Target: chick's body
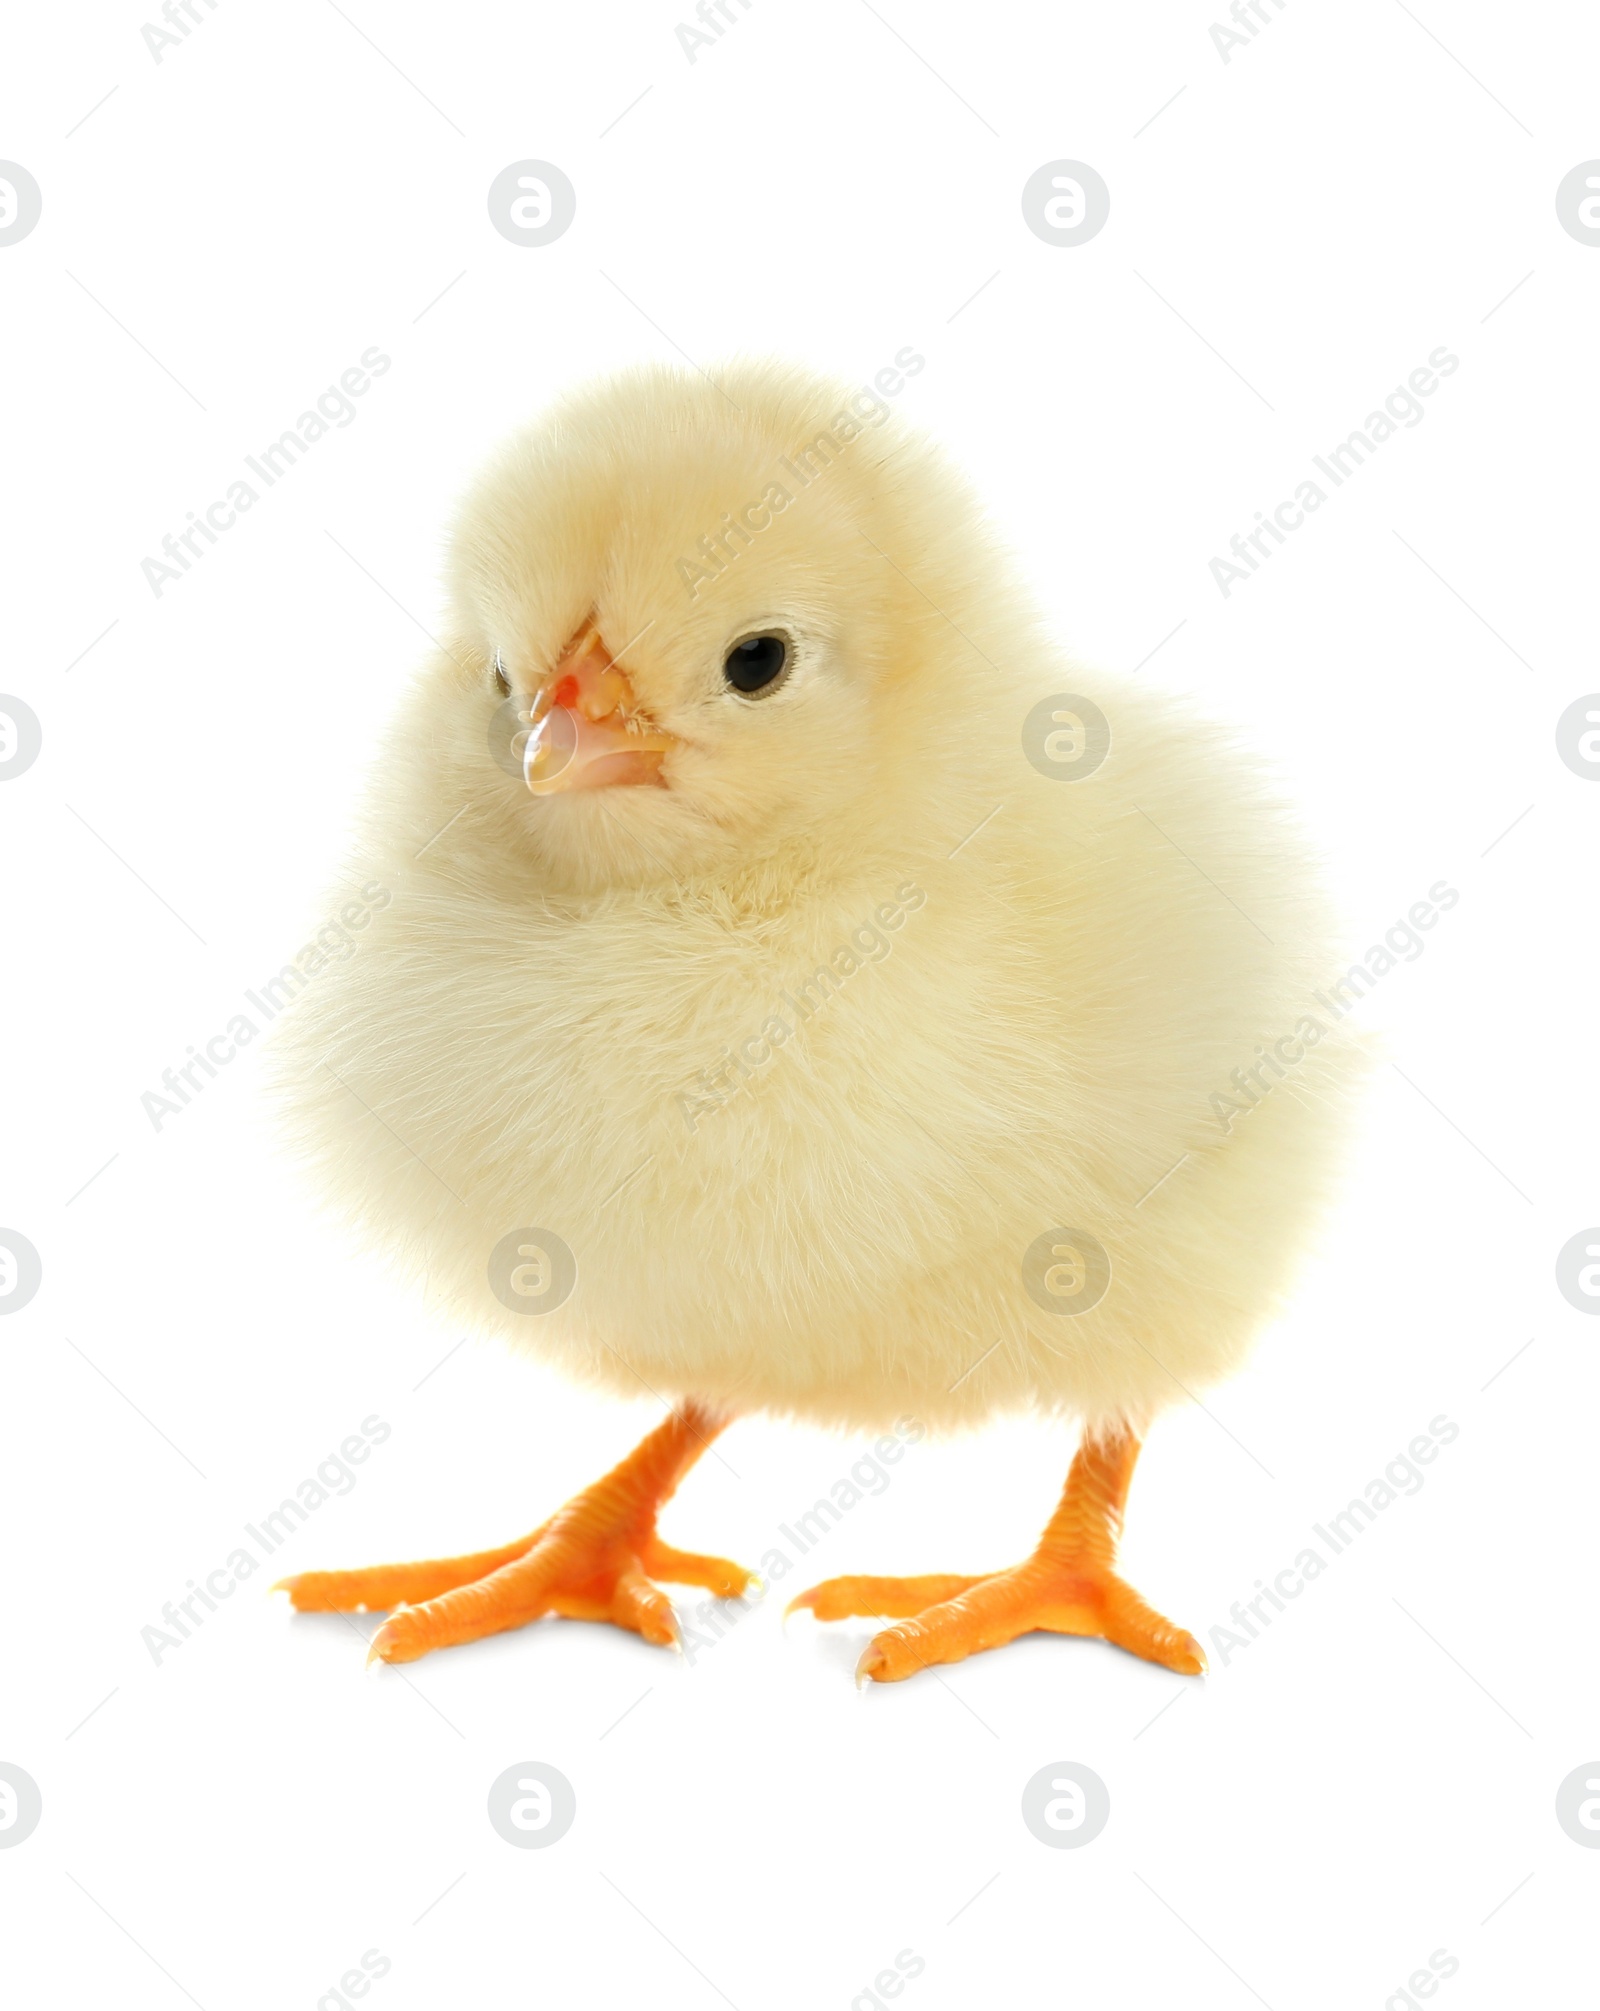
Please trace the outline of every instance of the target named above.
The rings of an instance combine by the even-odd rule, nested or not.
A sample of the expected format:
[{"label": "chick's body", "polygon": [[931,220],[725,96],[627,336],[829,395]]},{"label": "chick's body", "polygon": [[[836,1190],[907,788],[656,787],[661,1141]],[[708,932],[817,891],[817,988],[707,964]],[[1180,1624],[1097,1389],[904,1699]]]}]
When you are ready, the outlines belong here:
[{"label": "chick's body", "polygon": [[[905,1415],[951,1425],[1031,1404],[1076,1415],[1098,1436],[1132,1431],[1234,1367],[1291,1278],[1343,1127],[1350,1059],[1311,993],[1337,967],[1309,853],[1243,755],[1185,708],[1073,665],[1049,641],[962,486],[934,452],[835,386],[753,367],[708,383],[650,372],[573,400],[492,467],[459,522],[450,644],[413,688],[374,784],[354,868],[395,896],[359,951],[302,1000],[279,1045],[303,1134],[343,1201],[462,1315],[633,1396],[648,1387],[720,1415],[760,1408],[864,1428]],[[538,797],[490,758],[497,664],[515,703],[546,688],[563,646],[588,622],[627,671],[639,716],[667,738],[657,785]],[[553,1231],[576,1255],[577,1287],[553,1311],[521,1316],[489,1289],[488,1257],[510,1230]],[[1086,695],[1110,723],[1110,753],[1080,782],[1028,759],[1024,728],[1044,699]],[[1090,1309],[1066,1318],[1028,1288],[1024,1256],[1052,1229],[1104,1247],[1110,1284]],[[786,639],[789,671],[769,695],[731,692],[720,668],[731,643],[760,631]]]}]

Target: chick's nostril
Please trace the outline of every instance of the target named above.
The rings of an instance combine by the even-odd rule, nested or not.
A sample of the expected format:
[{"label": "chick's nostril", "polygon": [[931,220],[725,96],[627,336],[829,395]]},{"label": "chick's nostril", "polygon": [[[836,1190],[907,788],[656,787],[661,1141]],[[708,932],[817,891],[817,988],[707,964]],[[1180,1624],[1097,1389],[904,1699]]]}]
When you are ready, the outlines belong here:
[{"label": "chick's nostril", "polygon": [[605,719],[620,711],[632,709],[633,693],[625,675],[616,665],[608,664],[591,682],[579,699],[580,707],[592,721]]}]

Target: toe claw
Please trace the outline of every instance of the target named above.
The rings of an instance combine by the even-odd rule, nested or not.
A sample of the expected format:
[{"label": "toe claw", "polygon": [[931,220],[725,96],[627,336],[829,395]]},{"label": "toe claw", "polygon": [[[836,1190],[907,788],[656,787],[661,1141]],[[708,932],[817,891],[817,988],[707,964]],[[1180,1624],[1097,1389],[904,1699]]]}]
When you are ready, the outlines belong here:
[{"label": "toe claw", "polygon": [[882,1673],[888,1666],[888,1657],[876,1641],[872,1641],[865,1649],[856,1666],[855,1677],[856,1686],[859,1691],[869,1681],[888,1680]]},{"label": "toe claw", "polygon": [[669,1607],[667,1617],[656,1616],[657,1625],[640,1627],[641,1637],[653,1645],[668,1648],[680,1654],[683,1650],[681,1625],[675,1610]]}]

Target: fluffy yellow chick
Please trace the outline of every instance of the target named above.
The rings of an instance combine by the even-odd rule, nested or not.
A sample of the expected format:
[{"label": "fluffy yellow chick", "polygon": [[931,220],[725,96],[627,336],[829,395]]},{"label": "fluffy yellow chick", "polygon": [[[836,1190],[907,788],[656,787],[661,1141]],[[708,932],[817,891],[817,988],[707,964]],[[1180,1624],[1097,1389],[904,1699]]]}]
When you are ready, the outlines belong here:
[{"label": "fluffy yellow chick", "polygon": [[1308,1003],[1330,970],[1330,940],[1309,852],[1227,737],[1168,700],[1073,665],[1051,641],[961,479],[878,398],[779,367],[745,365],[720,379],[649,369],[581,392],[512,443],[483,474],[456,523],[446,644],[410,689],[369,794],[357,863],[398,890],[384,923],[297,1005],[278,1043],[301,1135],[336,1197],[464,1320],[492,1327],[591,1382],[670,1399],[672,1414],[626,1461],[525,1538],[479,1555],[292,1579],[300,1609],[393,1608],[372,1649],[395,1662],[556,1613],[614,1620],[660,1642],[675,1632],[659,1579],[737,1594],[750,1574],[664,1543],[656,1514],[717,1430],[752,1410],[875,1432],[905,1415],[948,1427],[1030,1407],[1083,1426],[1061,1505],[1026,1563],[986,1575],[834,1579],[801,1597],[818,1616],[886,1615],[861,1673],[890,1681],[1037,1629],[1100,1636],[1185,1673],[1205,1666],[1196,1640],[1155,1613],[1114,1571],[1116,1537],[1138,1447],[1154,1415],[1235,1369],[1291,1278],[1345,1123],[1350,1058]]}]

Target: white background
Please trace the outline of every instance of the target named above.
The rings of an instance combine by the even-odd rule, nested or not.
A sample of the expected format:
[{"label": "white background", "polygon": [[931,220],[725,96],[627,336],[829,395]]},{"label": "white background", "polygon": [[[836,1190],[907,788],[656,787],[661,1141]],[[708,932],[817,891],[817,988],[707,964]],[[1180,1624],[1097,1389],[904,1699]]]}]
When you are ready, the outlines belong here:
[{"label": "white background", "polygon": [[[759,0],[690,65],[670,6],[201,5],[199,25],[157,65],[130,7],[18,10],[0,91],[0,148],[43,187],[40,227],[3,252],[5,685],[43,719],[44,755],[1,791],[9,961],[1,1218],[41,1248],[44,1288],[0,1328],[0,1754],[41,1784],[41,1827],[0,1861],[0,1970],[11,2002],[305,2011],[370,1948],[391,1959],[371,2003],[845,2007],[903,1949],[923,1957],[913,2011],[979,2003],[1379,2008],[1439,1948],[1458,1958],[1445,2006],[1590,2002],[1596,1854],[1557,1827],[1556,1785],[1598,1753],[1593,1494],[1597,1327],[1555,1292],[1556,1250],[1600,1215],[1593,1177],[1594,786],[1557,762],[1554,720],[1600,681],[1594,635],[1597,252],[1558,227],[1555,185],[1600,148],[1590,10],[1293,0],[1224,64],[1203,5],[1026,9]],[[909,343],[928,359],[895,408],[965,463],[1076,651],[1200,699],[1271,755],[1320,838],[1363,944],[1446,877],[1462,898],[1365,1010],[1391,1041],[1343,1203],[1293,1307],[1236,1381],[1158,1426],[1135,1484],[1124,1556],[1133,1582],[1202,1639],[1438,1414],[1460,1438],[1256,1643],[1192,1684],[1097,1644],[1040,1637],[887,1690],[851,1686],[869,1623],[781,1628],[776,1596],[691,1664],[612,1630],[557,1621],[368,1677],[353,1622],[292,1618],[257,1578],[157,1667],[139,1633],[372,1412],[393,1436],[275,1560],[288,1570],[480,1547],[527,1529],[656,1421],[442,1329],[324,1225],[272,1147],[249,1053],[157,1134],[139,1102],[321,923],[372,739],[437,618],[442,523],[473,464],[559,387],[632,360],[776,352],[863,381]],[[1020,1559],[1056,1498],[1071,1443],[1020,1421],[914,1450],[779,1591],[843,1570],[974,1570]],[[755,1419],[736,1425],[667,1514],[671,1539],[753,1561],[864,1449]],[[372,344],[394,363],[337,430],[158,599],[139,566]],[[1462,360],[1405,430],[1226,600],[1207,566],[1442,343]],[[576,225],[548,249],[514,247],[489,228],[488,182],[530,155],[561,164],[579,192]],[[1022,182],[1061,156],[1093,163],[1112,189],[1110,224],[1081,249],[1047,247],[1023,226]],[[558,1847],[513,1851],[485,1819],[487,1784],[529,1758],[568,1774],[579,1817]],[[1090,1848],[1046,1850],[1020,1820],[1022,1784],[1059,1759],[1105,1778],[1112,1820]]]}]

